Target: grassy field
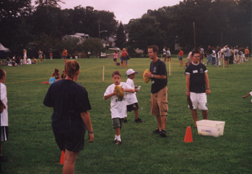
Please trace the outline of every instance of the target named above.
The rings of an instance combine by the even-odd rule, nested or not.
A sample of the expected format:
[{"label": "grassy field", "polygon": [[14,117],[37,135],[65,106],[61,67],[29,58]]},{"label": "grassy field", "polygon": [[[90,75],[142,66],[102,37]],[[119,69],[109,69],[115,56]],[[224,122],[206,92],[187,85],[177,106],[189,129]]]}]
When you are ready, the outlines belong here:
[{"label": "grassy field", "polygon": [[[198,135],[196,126],[194,127],[190,112],[187,106],[184,68],[179,66],[178,59],[173,57],[171,67],[172,72],[168,79],[168,97],[169,107],[167,125],[168,138],[161,138],[157,135],[153,135],[152,131],[157,128],[155,117],[150,115],[149,109],[150,91],[151,83],[145,84],[142,79],[142,72],[149,67],[150,60],[146,58],[133,58],[129,60],[129,67],[139,72],[134,80],[135,84],[143,86],[137,95],[139,103],[139,116],[145,122],[141,124],[134,123],[134,113],[128,113],[128,123],[124,124],[121,133],[123,145],[117,146],[113,143],[114,133],[112,126],[110,111],[110,100],[103,100],[104,91],[112,82],[111,75],[114,70],[120,70],[122,74],[122,81],[126,81],[125,69],[115,67],[112,59],[78,59],[81,66],[81,72],[77,82],[85,87],[88,91],[92,109],[90,112],[95,138],[93,143],[87,143],[87,135],[85,139],[85,148],[76,159],[75,174],[113,173],[123,173],[128,174],[137,173],[170,173],[174,174],[178,173],[207,174],[217,173],[236,174],[252,173],[252,161],[251,134],[252,130],[251,123],[252,109],[251,96],[245,99],[241,97],[252,90],[252,78],[251,73],[252,61],[237,65],[231,65],[227,68],[207,66],[210,82],[211,93],[208,97],[209,119],[222,121],[226,122],[223,136],[217,138]],[[56,66],[62,73],[63,67],[63,60],[47,60],[41,64],[12,67],[1,67],[7,71],[6,85],[8,94],[9,128],[9,141],[3,143],[3,155],[9,158],[10,162],[1,164],[2,171],[6,174],[58,174],[62,173],[62,167],[59,163],[61,153],[57,146],[52,132],[51,123],[52,108],[45,107],[42,102],[49,86],[40,82],[47,81]],[[184,138],[187,126],[192,126],[193,143],[184,143]],[[102,73],[103,65],[105,65],[105,81],[102,81]],[[200,111],[197,116],[202,119]]]}]

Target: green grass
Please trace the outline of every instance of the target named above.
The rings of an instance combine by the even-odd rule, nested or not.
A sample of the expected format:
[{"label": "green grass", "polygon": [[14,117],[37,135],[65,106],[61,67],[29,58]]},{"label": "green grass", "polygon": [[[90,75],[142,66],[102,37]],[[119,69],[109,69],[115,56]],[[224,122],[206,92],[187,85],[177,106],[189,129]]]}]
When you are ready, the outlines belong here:
[{"label": "green grass", "polygon": [[[85,139],[85,148],[76,159],[75,174],[89,173],[123,173],[127,174],[138,173],[193,173],[205,174],[220,173],[232,174],[243,173],[252,173],[251,125],[252,105],[250,98],[242,99],[243,96],[252,90],[251,72],[252,61],[237,65],[231,65],[227,68],[207,66],[209,76],[211,93],[208,97],[209,119],[222,121],[226,122],[223,136],[217,138],[198,135],[191,116],[190,111],[187,107],[184,68],[180,67],[178,60],[174,57],[172,61],[172,75],[168,77],[168,95],[169,108],[167,124],[168,138],[161,138],[151,132],[157,128],[155,117],[150,115],[149,107],[150,93],[150,83],[145,84],[142,79],[142,72],[149,67],[150,59],[144,58],[130,58],[129,67],[139,72],[134,79],[135,84],[143,86],[137,95],[139,103],[139,114],[144,123],[135,125],[133,112],[128,114],[128,123],[124,124],[121,133],[123,143],[120,147],[112,143],[115,133],[112,127],[110,111],[110,100],[103,100],[103,95],[106,89],[112,82],[111,75],[114,70],[120,70],[122,74],[122,81],[126,81],[125,69],[115,67],[112,59],[77,59],[81,66],[81,72],[77,82],[84,86],[88,91],[92,109],[90,112],[95,138],[93,143],[87,143],[87,135]],[[40,82],[47,81],[56,66],[62,73],[63,67],[63,60],[47,60],[43,63],[35,65],[26,65],[14,67],[1,67],[7,71],[6,83],[8,95],[9,117],[9,141],[3,143],[3,155],[12,161],[0,164],[5,174],[57,174],[62,173],[62,167],[59,163],[61,153],[57,146],[52,132],[51,123],[52,108],[45,107],[42,102],[49,86]],[[184,143],[184,138],[187,126],[192,126],[193,143]],[[105,65],[105,82],[102,81],[102,65]],[[202,119],[200,111],[197,116]]]}]

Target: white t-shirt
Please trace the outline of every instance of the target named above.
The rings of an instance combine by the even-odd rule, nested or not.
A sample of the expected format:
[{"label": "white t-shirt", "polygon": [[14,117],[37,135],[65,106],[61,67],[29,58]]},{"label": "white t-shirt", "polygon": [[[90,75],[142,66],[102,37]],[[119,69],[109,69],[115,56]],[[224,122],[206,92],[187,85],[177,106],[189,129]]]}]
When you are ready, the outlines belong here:
[{"label": "white t-shirt", "polygon": [[[111,114],[111,118],[123,118],[127,116],[126,98],[126,96],[125,94],[123,99],[118,99],[116,95],[114,95],[109,99],[111,99],[110,108]],[[108,95],[114,92],[115,84],[110,84],[112,85],[108,86],[104,94],[104,96]],[[121,86],[125,89],[134,89],[129,86],[129,85],[124,82],[120,82],[119,86]]]},{"label": "white t-shirt", "polygon": [[171,56],[171,54],[169,50],[167,50],[167,56]]},{"label": "white t-shirt", "polygon": [[[136,95],[136,92],[132,93],[128,93],[127,91],[126,98],[127,105],[130,105],[138,102]],[[135,89],[134,81],[132,79],[128,78],[126,82],[131,88]]]},{"label": "white t-shirt", "polygon": [[0,93],[1,99],[1,100],[6,107],[1,114],[1,126],[8,126],[8,110],[7,101],[8,103],[7,98],[7,92],[6,85],[2,83],[0,83],[1,91],[1,95]]},{"label": "white t-shirt", "polygon": [[164,47],[163,51],[163,55],[166,55],[166,49]]},{"label": "white t-shirt", "polygon": [[216,53],[215,50],[212,50],[212,57],[216,57]]},{"label": "white t-shirt", "polygon": [[27,64],[31,64],[31,59],[29,57],[27,60]]}]

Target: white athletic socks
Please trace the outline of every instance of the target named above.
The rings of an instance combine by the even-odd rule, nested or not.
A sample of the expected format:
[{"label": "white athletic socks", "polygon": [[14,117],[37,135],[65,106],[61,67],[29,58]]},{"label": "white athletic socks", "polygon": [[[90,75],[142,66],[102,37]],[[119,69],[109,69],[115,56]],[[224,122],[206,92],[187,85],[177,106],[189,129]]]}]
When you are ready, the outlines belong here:
[{"label": "white athletic socks", "polygon": [[114,141],[117,140],[117,141],[121,141],[121,139],[120,135],[116,136],[118,135],[115,135]]}]

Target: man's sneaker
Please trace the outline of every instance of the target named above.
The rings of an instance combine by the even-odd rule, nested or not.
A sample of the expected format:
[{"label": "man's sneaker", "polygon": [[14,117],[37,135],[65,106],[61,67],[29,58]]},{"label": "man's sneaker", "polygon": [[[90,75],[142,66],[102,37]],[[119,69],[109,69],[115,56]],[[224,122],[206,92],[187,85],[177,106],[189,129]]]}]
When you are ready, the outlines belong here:
[{"label": "man's sneaker", "polygon": [[143,121],[139,118],[134,120],[136,121],[134,122],[138,123],[142,123]]},{"label": "man's sneaker", "polygon": [[116,143],[116,145],[121,145],[122,143],[122,142],[117,140]]},{"label": "man's sneaker", "polygon": [[167,135],[165,134],[167,134],[165,130],[161,130],[159,133],[161,137],[166,137]]},{"label": "man's sneaker", "polygon": [[2,156],[0,156],[0,162],[8,162],[9,161],[6,157]]},{"label": "man's sneaker", "polygon": [[153,131],[153,134],[159,134],[160,133],[159,129],[157,129]]}]

